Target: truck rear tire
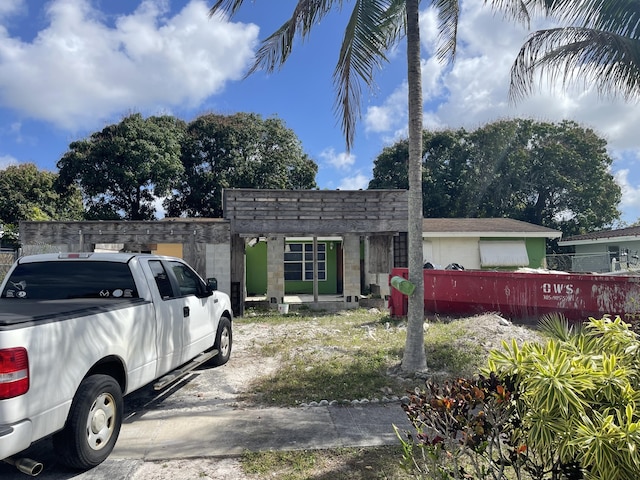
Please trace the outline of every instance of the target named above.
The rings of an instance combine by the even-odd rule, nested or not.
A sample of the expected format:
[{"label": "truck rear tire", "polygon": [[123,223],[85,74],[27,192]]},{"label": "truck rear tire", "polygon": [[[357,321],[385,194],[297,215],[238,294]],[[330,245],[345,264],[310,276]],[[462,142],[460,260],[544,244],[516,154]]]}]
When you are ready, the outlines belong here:
[{"label": "truck rear tire", "polygon": [[226,317],[221,317],[219,324],[214,345],[214,349],[217,349],[219,353],[210,361],[213,366],[220,366],[226,364],[230,358],[232,347],[232,329],[230,320]]},{"label": "truck rear tire", "polygon": [[84,470],[92,468],[100,464],[109,456],[115,445],[121,428],[123,407],[123,398],[120,386],[110,375],[93,375],[82,381],[72,402],[71,408],[64,429],[55,435],[53,439],[55,449],[60,456],[61,462],[70,467]]}]

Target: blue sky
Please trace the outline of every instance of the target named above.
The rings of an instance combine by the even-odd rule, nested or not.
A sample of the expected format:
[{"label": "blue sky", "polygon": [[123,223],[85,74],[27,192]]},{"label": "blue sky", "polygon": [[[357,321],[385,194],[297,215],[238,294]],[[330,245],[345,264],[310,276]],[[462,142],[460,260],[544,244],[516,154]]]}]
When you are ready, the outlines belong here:
[{"label": "blue sky", "polygon": [[[270,76],[260,72],[243,80],[260,40],[272,33],[291,13],[296,0],[248,0],[237,17],[208,19],[207,12],[212,0],[0,0],[0,168],[30,161],[51,172],[72,141],[83,138],[135,111],[147,115],[171,114],[188,121],[206,112],[229,114],[241,111],[279,117],[300,137],[305,152],[319,164],[317,181],[320,188],[365,189],[372,174],[373,161],[386,145],[406,136],[406,70],[403,46],[390,54],[390,63],[376,75],[376,86],[371,92],[364,90],[361,119],[351,154],[345,154],[344,141],[334,109],[332,76],[346,19],[353,2],[345,2],[345,12],[330,15],[304,43],[298,43],[284,68]],[[508,102],[509,69],[529,30],[501,19],[479,2],[464,1],[460,23],[458,52],[454,65],[440,65],[432,56],[437,40],[434,12],[424,9],[421,18],[425,128],[476,128],[486,123],[506,118],[523,117],[544,121],[574,120],[607,139],[616,179],[623,189],[622,220],[634,223],[640,216],[640,110],[637,104],[601,97],[589,86],[577,86],[567,93],[544,81],[536,94],[514,106]],[[541,19],[533,23],[532,28],[543,26]]]}]

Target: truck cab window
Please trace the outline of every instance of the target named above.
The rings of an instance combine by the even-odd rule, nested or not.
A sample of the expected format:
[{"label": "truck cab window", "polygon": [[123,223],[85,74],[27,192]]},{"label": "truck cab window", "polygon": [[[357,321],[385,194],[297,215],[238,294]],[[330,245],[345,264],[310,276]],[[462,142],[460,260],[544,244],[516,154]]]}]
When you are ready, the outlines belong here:
[{"label": "truck cab window", "polygon": [[178,262],[170,262],[171,268],[178,282],[181,296],[192,295],[196,295],[202,291],[203,291],[204,287],[199,277],[190,268],[183,264]]},{"label": "truck cab window", "polygon": [[160,295],[162,299],[166,299],[174,297],[173,289],[170,280],[164,267],[160,261],[150,261],[149,266],[152,272]]},{"label": "truck cab window", "polygon": [[61,261],[59,262],[42,262],[24,263],[17,266],[13,272],[2,293],[2,298],[51,300],[79,298],[138,298],[138,293],[132,276],[127,264],[114,262],[78,261]]}]

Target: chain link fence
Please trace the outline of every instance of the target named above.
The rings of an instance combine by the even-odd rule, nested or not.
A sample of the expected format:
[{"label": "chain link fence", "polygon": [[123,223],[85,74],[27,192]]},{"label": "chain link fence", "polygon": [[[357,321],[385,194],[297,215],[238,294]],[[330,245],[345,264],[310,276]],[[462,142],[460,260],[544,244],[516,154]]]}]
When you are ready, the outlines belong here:
[{"label": "chain link fence", "polygon": [[[567,272],[582,273],[601,273],[613,271],[615,267],[611,257],[607,252],[603,254],[561,254],[547,255],[546,260],[547,268],[551,270],[555,270]],[[617,261],[617,269],[623,269],[632,266]]]}]

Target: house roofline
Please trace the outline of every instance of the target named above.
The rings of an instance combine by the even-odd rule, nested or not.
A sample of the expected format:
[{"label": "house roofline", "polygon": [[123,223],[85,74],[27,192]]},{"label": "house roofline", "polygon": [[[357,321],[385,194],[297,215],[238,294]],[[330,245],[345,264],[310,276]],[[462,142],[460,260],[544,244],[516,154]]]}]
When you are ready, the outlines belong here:
[{"label": "house roofline", "polygon": [[560,238],[563,234],[560,232],[555,233],[539,232],[507,232],[485,231],[474,232],[472,231],[462,232],[442,231],[438,232],[430,231],[428,232],[423,232],[421,237],[426,238],[457,237],[459,238],[482,237],[516,238]]},{"label": "house roofline", "polygon": [[614,242],[621,242],[636,241],[640,240],[640,238],[638,235],[626,236],[619,236],[611,235],[613,236],[594,238],[579,240],[573,240],[559,241],[558,244],[560,246],[574,246],[581,245],[604,244]]}]

